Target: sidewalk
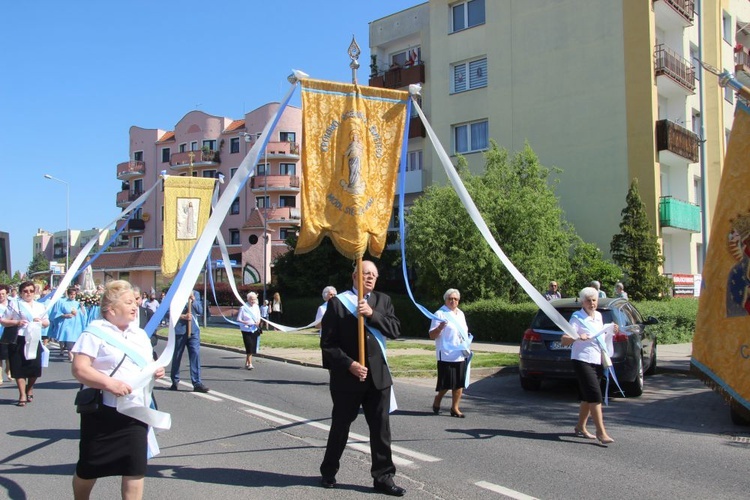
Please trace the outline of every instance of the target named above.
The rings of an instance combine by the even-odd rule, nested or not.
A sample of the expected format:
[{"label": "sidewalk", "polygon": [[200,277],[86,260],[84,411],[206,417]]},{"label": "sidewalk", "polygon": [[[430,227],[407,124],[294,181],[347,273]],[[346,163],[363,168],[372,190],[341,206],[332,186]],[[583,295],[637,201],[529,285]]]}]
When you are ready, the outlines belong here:
[{"label": "sidewalk", "polygon": [[[683,343],[685,344],[657,345],[657,372],[667,372],[690,373],[690,360],[692,349],[692,343]],[[321,354],[320,350],[282,348],[264,348],[261,341],[261,350],[256,356],[264,358],[308,366],[322,367]],[[502,343],[472,342],[473,352],[494,352],[518,354],[519,348],[518,344]],[[426,354],[430,351],[423,350],[401,349],[388,349],[388,357],[412,354]],[[411,343],[416,343],[433,345],[434,341],[423,339],[405,338],[394,342],[407,341]],[[498,369],[481,369],[495,373]],[[510,370],[516,370],[513,366]]]}]

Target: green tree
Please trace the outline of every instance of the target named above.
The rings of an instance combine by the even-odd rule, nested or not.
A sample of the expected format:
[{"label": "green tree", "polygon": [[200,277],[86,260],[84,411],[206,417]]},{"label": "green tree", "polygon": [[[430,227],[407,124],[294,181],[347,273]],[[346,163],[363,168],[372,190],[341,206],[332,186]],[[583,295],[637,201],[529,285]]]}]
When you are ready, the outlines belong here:
[{"label": "green tree", "polygon": [[[485,174],[473,175],[467,170],[465,160],[460,157],[456,168],[465,186],[494,237],[507,256],[534,286],[544,291],[550,279],[560,280],[570,274],[569,248],[575,231],[566,222],[550,181],[552,170],[541,165],[529,145],[510,159],[507,151],[492,141],[486,156]],[[447,287],[457,287],[468,300],[495,297],[515,302],[527,300],[526,294],[494,254],[469,217],[451,186],[430,186],[412,207],[407,218],[407,261],[416,272],[416,287],[419,293],[432,298],[441,296]]]},{"label": "green tree", "polygon": [[571,255],[572,276],[566,284],[567,288],[562,290],[563,295],[575,297],[581,289],[588,286],[593,279],[601,282],[601,289],[610,295],[615,283],[623,278],[623,272],[617,265],[604,259],[602,252],[596,245],[579,240],[573,244]]},{"label": "green tree", "polygon": [[4,271],[0,271],[0,284],[11,284],[11,279],[9,275],[3,270]]},{"label": "green tree", "polygon": [[43,253],[39,251],[33,258],[28,267],[27,275],[31,275],[32,273],[49,270],[49,262]]},{"label": "green tree", "polygon": [[634,300],[652,300],[666,297],[669,286],[669,279],[661,275],[660,269],[664,261],[658,241],[652,226],[647,217],[645,207],[638,190],[638,179],[633,179],[626,197],[626,207],[621,211],[622,219],[620,225],[620,232],[613,236],[610,247],[613,260],[621,267],[624,273],[624,282],[630,298]]}]

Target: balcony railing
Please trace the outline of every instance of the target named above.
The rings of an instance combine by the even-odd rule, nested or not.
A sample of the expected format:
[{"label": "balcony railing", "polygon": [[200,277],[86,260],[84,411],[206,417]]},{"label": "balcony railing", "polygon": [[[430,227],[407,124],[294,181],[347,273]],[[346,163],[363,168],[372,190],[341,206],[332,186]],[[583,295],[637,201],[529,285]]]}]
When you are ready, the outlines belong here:
[{"label": "balcony railing", "polygon": [[690,62],[672,50],[667,48],[662,43],[655,47],[654,57],[655,75],[657,77],[663,75],[668,77],[691,92],[695,91],[695,72],[694,68]]},{"label": "balcony railing", "polygon": [[142,219],[131,219],[128,221],[128,225],[127,230],[130,231],[141,231],[145,230],[145,221]]},{"label": "balcony railing", "polygon": [[668,151],[687,159],[694,163],[698,161],[699,153],[699,137],[691,131],[675,123],[668,120],[660,120],[656,122],[656,137],[657,151]]},{"label": "balcony railing", "polygon": [[701,227],[700,206],[668,196],[660,198],[659,210],[660,224],[663,227],[671,227],[693,232],[701,232]]},{"label": "balcony railing", "polygon": [[369,86],[395,89],[407,86],[412,84],[425,82],[425,66],[423,62],[406,67],[396,67],[388,70],[369,79]]},{"label": "balcony railing", "polygon": [[695,0],[654,0],[654,4],[660,1],[670,7],[690,25],[693,23],[695,7]]},{"label": "balcony railing", "polygon": [[143,175],[145,174],[145,162],[141,161],[133,160],[128,161],[117,164],[117,175],[118,179],[126,178]]},{"label": "balcony railing", "polygon": [[737,46],[735,49],[735,73],[739,81],[745,85],[750,84],[750,50],[741,46]]},{"label": "balcony railing", "polygon": [[116,201],[117,205],[123,205],[133,201],[143,194],[143,191],[137,191],[131,192],[128,190],[124,190],[117,193]]},{"label": "balcony railing", "polygon": [[408,138],[411,139],[426,136],[426,131],[420,117],[416,116],[410,119],[409,125],[409,129]]},{"label": "balcony railing", "polygon": [[192,160],[193,166],[202,166],[218,164],[220,163],[220,156],[219,151],[215,151],[211,150],[207,151],[199,150],[191,151],[173,153],[170,158],[170,166],[180,168],[185,167],[190,165]]},{"label": "balcony railing", "polygon": [[267,221],[290,220],[300,220],[300,209],[296,207],[278,207],[276,208],[270,207],[268,208],[259,208],[261,214],[265,217]]},{"label": "balcony railing", "polygon": [[264,176],[255,176],[251,178],[251,189],[263,189],[276,190],[293,189],[297,190],[300,186],[300,180],[298,176],[285,176],[281,175],[277,176],[272,175],[268,176]]}]

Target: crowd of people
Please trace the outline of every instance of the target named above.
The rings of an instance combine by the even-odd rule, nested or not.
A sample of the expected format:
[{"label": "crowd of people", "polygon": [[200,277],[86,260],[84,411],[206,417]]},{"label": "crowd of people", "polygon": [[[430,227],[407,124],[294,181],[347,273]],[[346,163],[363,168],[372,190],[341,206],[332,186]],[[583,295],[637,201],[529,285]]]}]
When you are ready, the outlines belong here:
[{"label": "crowd of people", "polygon": [[[82,412],[80,454],[73,480],[74,498],[88,498],[98,477],[121,476],[123,497],[142,498],[144,484],[148,425],[117,411],[117,398],[133,391],[126,381],[141,370],[143,358],[156,360],[156,335],[149,336],[144,329],[161,304],[153,291],[146,293],[124,281],[116,279],[97,289],[98,305],[80,302],[78,287],[68,287],[65,295],[47,312],[44,302],[52,293],[41,293],[33,282],[20,283],[17,298],[9,285],[0,285],[0,334],[0,372],[16,382],[19,394],[16,406],[23,407],[34,401],[34,385],[41,375],[50,339],[59,346],[59,352],[71,361],[73,374],[83,387],[99,390],[102,396],[95,412]],[[391,376],[387,361],[385,339],[398,339],[402,331],[389,296],[375,290],[379,271],[372,261],[362,261],[362,299],[358,298],[356,269],[352,275],[353,287],[339,294],[330,284],[322,290],[323,303],[318,308],[314,324],[319,331],[323,366],[329,370],[332,404],[331,425],[324,456],[320,466],[321,486],[333,489],[352,423],[362,408],[370,431],[373,490],[392,496],[404,496],[405,490],[394,483],[396,469],[392,459],[389,414],[394,404]],[[615,442],[604,427],[600,381],[606,356],[612,354],[612,336],[618,332],[615,324],[605,335],[595,336],[604,329],[597,301],[606,295],[595,280],[578,294],[581,307],[569,320],[577,336],[563,335],[562,344],[569,347],[578,384],[580,407],[574,435],[607,444]],[[435,344],[437,376],[432,412],[439,416],[444,395],[451,392],[450,416],[466,418],[460,406],[464,390],[468,387],[472,337],[464,313],[459,307],[461,296],[459,289],[448,288],[443,295],[444,304],[433,315],[427,335]],[[190,376],[194,392],[209,392],[201,378],[199,317],[204,313],[200,295],[194,290],[175,325],[175,346],[171,362],[171,390],[179,390],[181,357],[188,350]],[[260,305],[257,293],[249,292],[236,317],[245,347],[245,369],[252,370],[262,329],[280,321],[283,310],[278,292]],[[356,330],[359,316],[365,319],[365,357],[360,359]],[[556,281],[551,281],[544,298],[553,301],[562,297]],[[140,393],[140,404],[154,404],[151,393]],[[621,282],[616,284],[614,296],[628,298]],[[593,435],[586,427],[591,418],[597,431]],[[157,369],[155,377],[165,376],[164,368]]]}]

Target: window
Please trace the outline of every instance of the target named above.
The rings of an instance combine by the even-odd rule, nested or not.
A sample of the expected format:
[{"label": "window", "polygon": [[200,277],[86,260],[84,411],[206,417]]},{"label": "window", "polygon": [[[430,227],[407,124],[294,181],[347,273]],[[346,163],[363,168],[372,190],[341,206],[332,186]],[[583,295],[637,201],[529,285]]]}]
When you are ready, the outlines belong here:
[{"label": "window", "polygon": [[699,51],[697,46],[690,44],[690,53],[691,63],[695,69],[694,73],[696,80],[700,80],[700,73],[701,73],[698,69],[700,64]]},{"label": "window", "polygon": [[488,121],[485,120],[472,123],[459,125],[454,126],[454,153],[468,153],[487,149],[489,141],[488,134]]},{"label": "window", "polygon": [[269,206],[270,204],[270,198],[267,196],[258,196],[260,197],[256,197],[256,206],[259,208],[265,208]]},{"label": "window", "polygon": [[283,142],[292,142],[292,143],[296,142],[296,133],[294,132],[280,132],[280,141]]},{"label": "window", "polygon": [[732,42],[732,18],[725,10],[722,14],[722,33],[724,41],[733,45]]},{"label": "window", "polygon": [[170,162],[171,154],[171,149],[169,148],[162,148],[161,153],[162,153],[161,158],[162,156],[161,162],[166,163]]},{"label": "window", "polygon": [[187,150],[187,143],[183,143],[179,145],[179,152],[186,152]]},{"label": "window", "polygon": [[203,140],[202,148],[207,148],[211,151],[215,151],[216,149],[216,140]]},{"label": "window", "polygon": [[231,168],[230,171],[230,179],[233,178],[236,173],[238,169],[239,168]]},{"label": "window", "polygon": [[286,240],[289,236],[295,235],[297,232],[297,228],[292,227],[290,228],[280,228],[279,232],[281,241],[282,240]]},{"label": "window", "polygon": [[190,150],[193,151],[197,151],[198,149],[198,142],[196,141],[192,141],[190,144]]},{"label": "window", "polygon": [[396,65],[400,67],[407,67],[418,64],[421,60],[421,47],[417,47],[409,49],[391,55],[391,64]]},{"label": "window", "polygon": [[483,58],[473,61],[455,64],[453,67],[453,92],[456,93],[487,86],[487,59]]},{"label": "window", "polygon": [[230,154],[240,153],[240,141],[238,137],[236,137],[230,139]]},{"label": "window", "polygon": [[693,109],[692,112],[692,131],[701,138],[701,131],[702,125],[700,111]]},{"label": "window", "polygon": [[133,220],[142,219],[143,208],[141,207],[137,208],[139,209],[134,210],[133,215]]},{"label": "window", "polygon": [[292,163],[281,163],[280,166],[280,175],[285,175],[294,176],[296,173],[296,164]]},{"label": "window", "polygon": [[143,248],[142,237],[140,236],[134,236],[130,238],[132,243],[132,248],[138,249]]},{"label": "window", "polygon": [[734,102],[734,91],[732,87],[731,86],[727,86],[725,87],[724,88],[724,99],[731,104],[735,103]]},{"label": "window", "polygon": [[133,153],[133,157],[134,161],[143,161],[143,151],[137,151]]},{"label": "window", "polygon": [[280,196],[279,205],[281,207],[295,207],[296,205],[296,197],[294,196]]},{"label": "window", "polygon": [[270,164],[269,164],[262,163],[257,165],[256,171],[256,175],[259,176],[264,176],[268,175],[268,170],[270,170]]},{"label": "window", "polygon": [[470,0],[456,4],[451,7],[452,15],[452,32],[458,31],[485,23],[485,0]]},{"label": "window", "polygon": [[229,229],[230,243],[231,244],[235,245],[240,244],[240,231],[236,229]]},{"label": "window", "polygon": [[202,173],[202,177],[207,178],[216,178],[217,176],[217,170],[204,170]]},{"label": "window", "polygon": [[234,215],[235,214],[239,214],[240,212],[240,201],[239,197],[238,197],[233,200],[230,211],[230,214]]},{"label": "window", "polygon": [[163,221],[164,221],[164,207],[162,204],[160,212],[160,220]]},{"label": "window", "polygon": [[695,204],[702,208],[702,196],[701,177],[697,176],[694,176],[693,182],[694,196]]},{"label": "window", "polygon": [[133,189],[132,193],[135,195],[139,195],[143,193],[144,189],[143,188],[143,179],[137,179],[133,181]]},{"label": "window", "polygon": [[422,171],[422,150],[408,152],[407,157],[407,161],[406,168],[407,172],[410,171]]}]

